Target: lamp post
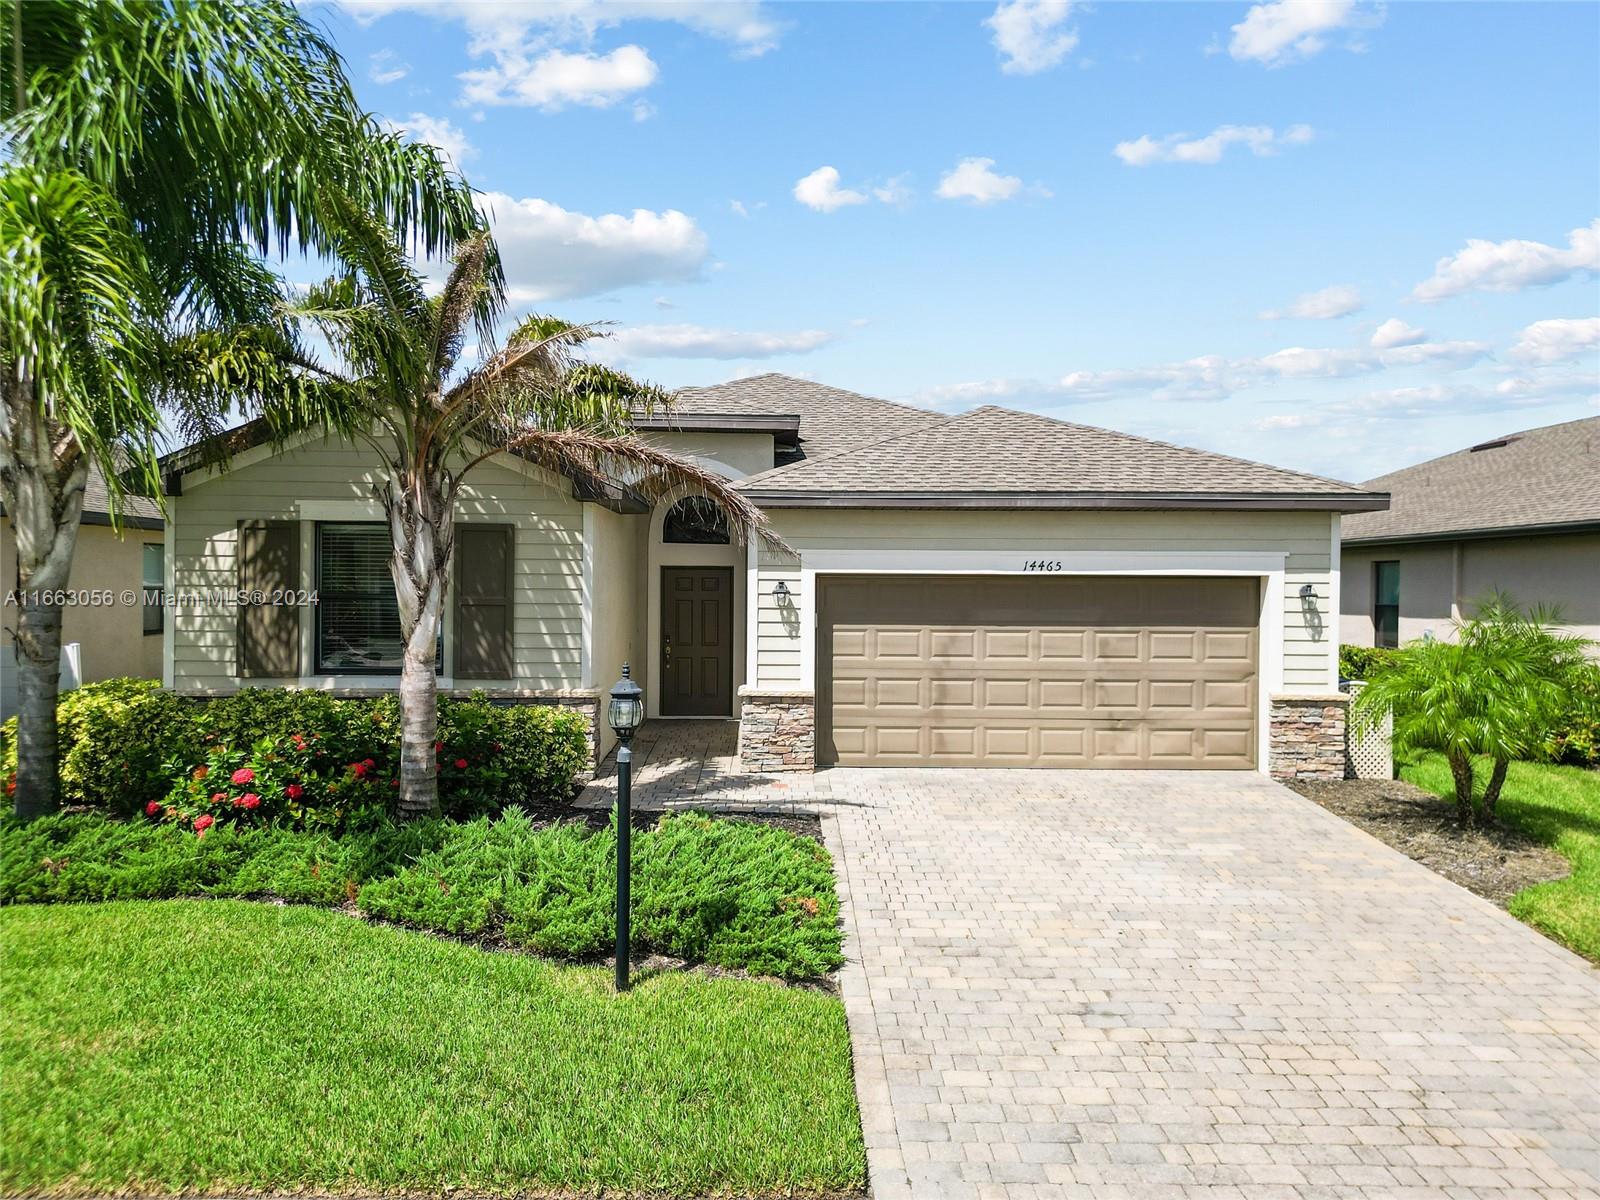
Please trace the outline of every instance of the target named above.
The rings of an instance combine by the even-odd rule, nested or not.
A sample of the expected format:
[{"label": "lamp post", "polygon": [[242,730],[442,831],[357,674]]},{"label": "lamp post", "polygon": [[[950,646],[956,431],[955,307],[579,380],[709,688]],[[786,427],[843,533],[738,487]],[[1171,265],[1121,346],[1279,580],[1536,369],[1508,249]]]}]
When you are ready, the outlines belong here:
[{"label": "lamp post", "polygon": [[630,667],[624,663],[621,678],[611,689],[608,720],[620,743],[617,752],[617,877],[615,986],[618,992],[627,991],[629,984],[631,837],[631,756],[630,741],[643,719],[642,689],[630,679]]}]

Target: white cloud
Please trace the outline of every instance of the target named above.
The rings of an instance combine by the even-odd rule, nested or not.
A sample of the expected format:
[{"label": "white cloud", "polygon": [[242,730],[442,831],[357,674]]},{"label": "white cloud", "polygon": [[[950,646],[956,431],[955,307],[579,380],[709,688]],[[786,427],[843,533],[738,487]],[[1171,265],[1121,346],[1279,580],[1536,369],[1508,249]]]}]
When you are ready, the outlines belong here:
[{"label": "white cloud", "polygon": [[594,216],[567,210],[538,197],[519,199],[492,191],[479,197],[480,207],[487,213],[504,262],[511,300],[522,304],[594,295],[633,285],[689,281],[698,277],[709,255],[708,239],[692,218],[674,209],[660,212],[637,208],[630,216],[614,213]]},{"label": "white cloud", "polygon": [[1303,294],[1282,310],[1271,310],[1261,313],[1262,319],[1336,319],[1353,314],[1364,306],[1357,288],[1347,285],[1334,285],[1317,291]]},{"label": "white cloud", "polygon": [[1306,144],[1314,138],[1314,131],[1309,125],[1299,124],[1287,128],[1280,134],[1268,126],[1222,125],[1203,137],[1193,138],[1183,133],[1171,134],[1158,139],[1145,134],[1135,140],[1118,143],[1113,150],[1114,155],[1130,166],[1145,166],[1158,163],[1216,164],[1230,145],[1243,144],[1256,156],[1271,156],[1286,147]]},{"label": "white cloud", "polygon": [[706,359],[754,359],[809,353],[835,340],[836,334],[822,330],[805,330],[790,332],[749,332],[704,327],[691,324],[661,324],[628,327],[617,331],[597,349],[606,356],[614,350],[619,358],[630,359],[664,357]]},{"label": "white cloud", "polygon": [[1387,349],[1418,344],[1426,340],[1426,332],[1419,328],[1411,326],[1398,318],[1388,318],[1374,331],[1369,344],[1376,349]]},{"label": "white cloud", "polygon": [[1001,70],[1014,74],[1034,74],[1056,66],[1079,44],[1076,29],[1062,28],[1071,16],[1073,5],[1071,0],[1003,0],[984,22],[993,32],[993,42],[1002,57]]},{"label": "white cloud", "polygon": [[535,106],[552,112],[571,104],[605,108],[653,84],[659,69],[646,51],[637,45],[624,45],[606,54],[550,50],[534,58],[514,53],[499,55],[496,66],[462,73],[463,101],[474,104]]},{"label": "white cloud", "polygon": [[1515,239],[1499,242],[1471,238],[1462,250],[1438,260],[1433,276],[1413,289],[1412,298],[1426,302],[1438,301],[1471,291],[1516,292],[1532,286],[1551,285],[1577,275],[1600,274],[1600,217],[1589,225],[1570,231],[1566,250],[1534,241]]},{"label": "white cloud", "polygon": [[889,179],[882,184],[871,188],[872,197],[882,203],[893,205],[904,205],[910,202],[912,193],[907,181],[907,174],[903,173]]},{"label": "white cloud", "polygon": [[839,170],[829,165],[824,165],[797,181],[793,189],[793,196],[801,203],[817,211],[832,212],[842,207],[867,203],[868,197],[864,192],[841,187]]},{"label": "white cloud", "polygon": [[407,76],[411,69],[409,63],[400,61],[397,54],[391,49],[385,49],[369,55],[369,78],[375,83],[384,85],[395,82]]},{"label": "white cloud", "polygon": [[1519,341],[1511,348],[1510,355],[1520,361],[1537,365],[1547,365],[1592,354],[1600,349],[1600,317],[1569,319],[1549,319],[1536,322],[1526,327],[1522,332]]},{"label": "white cloud", "polygon": [[405,121],[383,120],[382,125],[391,131],[402,134],[413,141],[430,143],[438,147],[453,164],[459,166],[474,156],[477,152],[463,130],[445,118],[436,118],[424,113],[412,113]]},{"label": "white cloud", "polygon": [[[1275,67],[1316,55],[1326,48],[1330,36],[1342,30],[1354,30],[1382,23],[1382,8],[1362,10],[1351,0],[1275,0],[1252,6],[1243,21],[1233,26],[1228,51],[1235,60],[1256,62]],[[1359,41],[1349,40],[1350,48],[1360,48]]]},{"label": "white cloud", "polygon": [[[969,157],[960,160],[956,166],[943,175],[937,189],[939,198],[968,201],[978,206],[1011,199],[1024,189],[1020,177],[1001,175],[994,170],[994,160],[986,157]],[[1049,190],[1036,185],[1031,189],[1035,194],[1050,196]]]}]

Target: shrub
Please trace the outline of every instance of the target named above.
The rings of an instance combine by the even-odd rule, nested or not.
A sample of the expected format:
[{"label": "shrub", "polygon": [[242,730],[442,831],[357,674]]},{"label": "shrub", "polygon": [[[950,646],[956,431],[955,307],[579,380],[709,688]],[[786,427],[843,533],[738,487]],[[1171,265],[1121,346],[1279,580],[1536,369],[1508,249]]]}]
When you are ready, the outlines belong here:
[{"label": "shrub", "polygon": [[[249,824],[278,820],[306,827],[345,828],[389,809],[398,786],[399,708],[395,698],[337,699],[319,691],[252,687],[214,700],[185,700],[147,680],[117,680],[88,685],[63,696],[57,712],[62,746],[62,796],[66,805],[96,807],[118,815],[145,814],[154,803],[156,815],[192,827],[197,819]],[[443,815],[463,819],[499,811],[506,804],[543,804],[565,802],[589,755],[586,729],[578,712],[553,706],[499,706],[479,692],[466,700],[440,700],[438,758]],[[15,722],[7,722],[0,751],[0,778],[9,781],[15,772]],[[219,786],[243,768],[253,773],[254,784]]]},{"label": "shrub", "polygon": [[[60,787],[63,804],[96,807],[122,816],[142,811],[149,801],[164,799],[171,783],[165,764],[184,747],[194,745],[193,714],[188,704],[153,680],[117,679],[88,685],[62,694],[58,704],[57,719],[61,753]],[[16,718],[6,721],[0,740],[0,774],[9,784],[16,769]]]},{"label": "shrub", "polygon": [[1342,643],[1339,654],[1339,676],[1344,679],[1366,680],[1385,667],[1393,663],[1399,651],[1395,649],[1360,646]]},{"label": "shrub", "polygon": [[[176,822],[116,821],[92,813],[60,814],[30,822],[0,820],[0,904],[173,898],[186,896],[267,897],[323,905],[354,903],[367,915],[438,933],[496,938],[546,955],[577,959],[606,953],[614,940],[615,836],[577,824],[540,827],[514,809],[498,820],[389,822],[335,836],[326,831],[217,823],[200,835]],[[828,856],[818,844],[772,827],[687,814],[669,817],[634,840],[634,935],[639,950],[791,979],[819,975],[841,965],[838,903]]]},{"label": "shrub", "polygon": [[1565,710],[1545,748],[1550,757],[1557,762],[1583,766],[1600,766],[1600,664],[1591,663],[1574,673],[1568,688]]}]

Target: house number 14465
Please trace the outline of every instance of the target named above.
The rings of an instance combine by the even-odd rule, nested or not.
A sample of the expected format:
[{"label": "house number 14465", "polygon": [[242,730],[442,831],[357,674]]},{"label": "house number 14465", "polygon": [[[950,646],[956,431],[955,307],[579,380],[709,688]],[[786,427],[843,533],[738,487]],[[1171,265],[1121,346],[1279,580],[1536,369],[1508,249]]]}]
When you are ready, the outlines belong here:
[{"label": "house number 14465", "polygon": [[1024,565],[1024,571],[1060,572],[1063,568],[1063,563],[1059,560],[1027,560]]}]

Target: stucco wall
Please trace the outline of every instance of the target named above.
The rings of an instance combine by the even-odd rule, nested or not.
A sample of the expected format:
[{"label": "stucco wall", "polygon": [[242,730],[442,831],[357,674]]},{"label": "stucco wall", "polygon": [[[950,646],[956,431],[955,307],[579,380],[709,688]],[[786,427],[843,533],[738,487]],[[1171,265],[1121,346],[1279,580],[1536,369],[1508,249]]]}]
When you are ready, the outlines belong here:
[{"label": "stucco wall", "polygon": [[[168,499],[175,543],[173,573],[178,591],[236,588],[236,523],[244,518],[300,520],[302,587],[313,588],[315,522],[382,518],[370,491],[380,472],[371,450],[334,439],[317,439],[271,457],[247,456],[227,474],[184,481],[184,495]],[[509,460],[486,462],[473,469],[457,501],[457,520],[513,524],[516,528],[514,647],[515,678],[503,685],[531,691],[582,687],[583,606],[582,563],[583,508],[564,482]],[[173,639],[173,685],[180,691],[234,690],[241,683],[236,675],[236,612],[230,605],[176,610]],[[310,686],[356,686],[364,677],[307,674],[298,681]],[[446,606],[444,686],[451,686],[453,615]],[[313,612],[302,609],[302,664],[310,668]],[[378,686],[392,684],[392,678],[377,677]],[[496,687],[494,680],[469,686]]]},{"label": "stucco wall", "polygon": [[1468,539],[1457,542],[1404,543],[1343,549],[1341,640],[1358,645],[1373,645],[1371,612],[1373,563],[1380,560],[1400,562],[1400,641],[1405,642],[1431,633],[1438,637],[1449,637],[1453,610],[1470,613],[1475,602],[1498,589],[1522,605],[1553,604],[1562,607],[1570,630],[1600,641],[1600,534],[1571,534],[1492,539]]},{"label": "stucco wall", "polygon": [[[63,643],[79,642],[84,683],[119,677],[161,678],[162,671],[162,635],[143,633],[142,595],[132,607],[118,603],[105,607],[68,606],[63,613]],[[143,545],[163,543],[163,531],[124,527],[120,536],[108,526],[87,524],[80,526],[68,587],[121,594],[126,588],[142,593]],[[17,612],[8,605],[0,621],[0,720],[15,713],[15,680],[12,637]],[[0,517],[0,595],[10,595],[17,586],[17,551],[10,520]]]},{"label": "stucco wall", "polygon": [[[814,620],[811,598],[803,595],[805,555],[828,550],[915,551],[932,557],[944,551],[989,551],[1014,556],[1017,561],[1071,553],[1193,555],[1198,566],[1206,555],[1285,555],[1282,594],[1281,687],[1288,691],[1324,691],[1331,686],[1337,624],[1333,618],[1332,520],[1326,512],[995,512],[895,510],[777,510],[771,514],[777,531],[803,555],[799,564],[764,549],[760,555],[755,686],[763,688],[814,687],[814,674],[804,661],[805,627]],[[787,585],[791,596],[784,604],[773,594],[779,580]],[[1303,604],[1299,592],[1308,583],[1314,594]]]},{"label": "stucco wall", "polygon": [[774,465],[775,444],[772,434],[747,433],[651,432],[644,437],[652,444],[678,455],[692,457],[719,473],[731,478],[739,478],[769,469]]}]

